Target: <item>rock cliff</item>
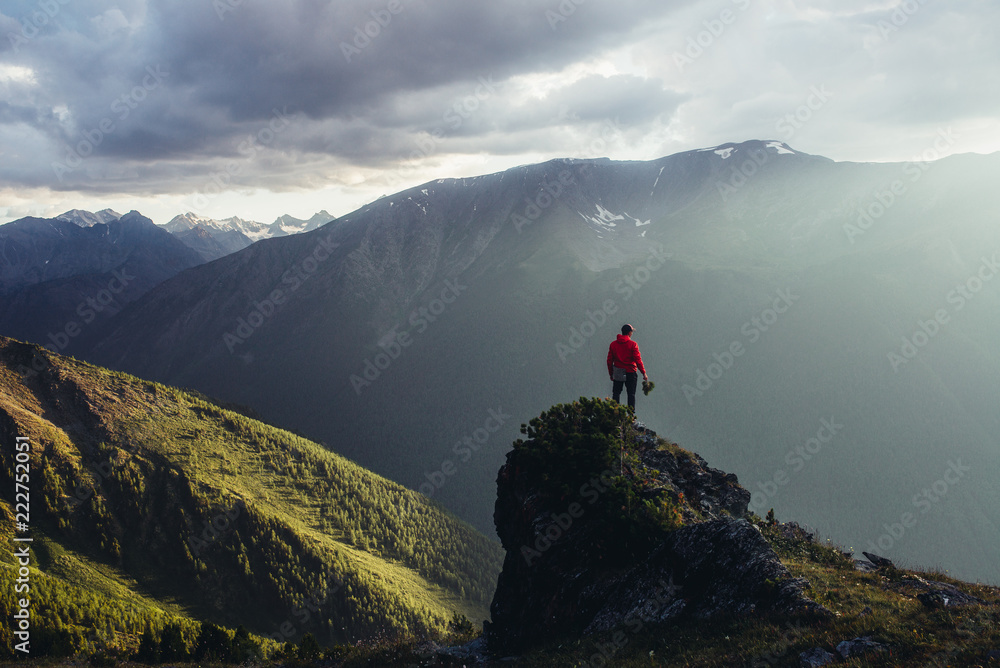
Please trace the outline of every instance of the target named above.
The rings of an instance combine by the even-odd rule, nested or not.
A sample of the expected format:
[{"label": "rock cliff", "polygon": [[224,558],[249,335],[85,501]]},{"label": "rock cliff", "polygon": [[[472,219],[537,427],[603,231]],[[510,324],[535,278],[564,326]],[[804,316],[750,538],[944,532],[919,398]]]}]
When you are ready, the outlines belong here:
[{"label": "rock cliff", "polygon": [[756,527],[747,520],[750,493],[739,485],[736,476],[709,467],[705,460],[663,440],[631,419],[625,409],[609,401],[582,399],[574,404],[557,406],[521,430],[530,437],[515,444],[498,476],[495,524],[506,554],[486,631],[491,652],[513,653],[561,636],[575,636],[686,616],[699,619],[764,612],[829,614],[804,594],[808,582],[793,578]]}]

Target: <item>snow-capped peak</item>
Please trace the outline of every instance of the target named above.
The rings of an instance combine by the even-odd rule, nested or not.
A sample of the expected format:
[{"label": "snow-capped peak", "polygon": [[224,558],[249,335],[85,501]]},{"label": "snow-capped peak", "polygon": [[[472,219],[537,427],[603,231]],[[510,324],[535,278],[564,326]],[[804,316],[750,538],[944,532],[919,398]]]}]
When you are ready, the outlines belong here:
[{"label": "snow-capped peak", "polygon": [[216,233],[237,232],[244,234],[253,241],[272,236],[269,232],[269,226],[259,222],[246,220],[234,216],[226,219],[215,219],[199,216],[191,212],[176,216],[163,227],[168,231],[174,233],[186,231],[200,225]]},{"label": "snow-capped peak", "polygon": [[106,224],[120,219],[122,215],[109,208],[96,212],[85,211],[87,210],[74,209],[64,212],[55,218],[61,220],[75,224],[81,227],[91,227],[97,224]]},{"label": "snow-capped peak", "polygon": [[310,231],[328,223],[336,218],[330,214],[326,210],[322,210],[307,219],[299,219],[287,214],[280,216],[269,226],[271,230],[271,236],[281,236],[301,233]]}]

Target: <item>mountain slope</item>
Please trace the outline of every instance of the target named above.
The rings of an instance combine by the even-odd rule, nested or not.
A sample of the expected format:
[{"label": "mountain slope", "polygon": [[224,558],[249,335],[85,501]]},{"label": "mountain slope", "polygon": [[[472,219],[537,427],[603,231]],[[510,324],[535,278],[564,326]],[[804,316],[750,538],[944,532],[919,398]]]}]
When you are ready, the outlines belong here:
[{"label": "mountain slope", "polygon": [[88,228],[66,220],[26,218],[0,226],[0,333],[39,343],[59,352],[73,352],[94,334],[96,326],[162,281],[203,262],[197,254],[134,210],[107,223],[93,222]]},{"label": "mountain slope", "polygon": [[459,646],[441,647],[428,642],[375,648],[348,657],[343,668],[366,666],[461,665],[567,667],[593,666],[715,668],[719,666],[987,666],[1000,659],[1000,588],[958,581],[937,572],[907,570],[876,554],[853,555],[798,526],[747,512],[750,495],[734,475],[709,467],[705,460],[637,424],[623,406],[609,400],[581,398],[575,402],[557,405],[529,421],[497,476],[496,527],[507,554],[483,637]]},{"label": "mountain slope", "polygon": [[203,223],[198,223],[193,227],[172,233],[186,245],[199,253],[207,263],[251,245],[252,240],[239,230],[220,231],[210,228]]},{"label": "mountain slope", "polygon": [[[992,184],[1000,174],[1000,156],[958,156],[931,163],[887,164],[838,163],[767,140],[687,152],[648,162],[554,161],[474,178],[437,180],[378,200],[314,232],[267,241],[167,282],[121,313],[88,356],[102,363],[253,406],[278,423],[295,427],[379,472],[430,495],[486,532],[492,523],[491,483],[517,427],[511,415],[533,414],[567,395],[607,395],[606,346],[623,322],[631,322],[657,391],[639,399],[639,417],[751,482],[751,509],[809,521],[834,539],[926,565],[946,563],[967,578],[999,579],[1000,493],[990,481],[1000,477],[1000,421],[990,399],[1000,393],[1000,294],[990,282],[1000,249]],[[894,528],[907,513],[918,521],[900,537]]]},{"label": "mountain slope", "polygon": [[[1000,641],[999,589],[940,579],[940,574],[905,572],[876,554],[857,560],[792,523],[783,524],[748,513],[750,494],[733,475],[710,467],[704,460],[634,423],[624,407],[610,400],[584,399],[553,407],[526,425],[497,476],[496,527],[507,552],[485,635],[497,657],[543,645],[550,647],[524,663],[534,665],[624,665],[717,666],[820,665],[798,661],[800,654],[868,653],[865,665],[915,666],[946,655],[953,665],[977,665]],[[787,628],[796,632],[776,644]]]},{"label": "mountain slope", "polygon": [[[0,438],[11,444],[18,435],[31,440],[32,528],[63,548],[107,564],[134,581],[146,597],[178,603],[189,615],[234,627],[241,624],[262,635],[313,633],[323,644],[442,631],[455,614],[484,618],[499,567],[499,546],[416,494],[375,475],[311,442],[222,408],[187,393],[74,361],[26,344],[0,338]],[[3,449],[4,508],[13,512],[13,449]],[[299,618],[305,605],[313,612]]]}]

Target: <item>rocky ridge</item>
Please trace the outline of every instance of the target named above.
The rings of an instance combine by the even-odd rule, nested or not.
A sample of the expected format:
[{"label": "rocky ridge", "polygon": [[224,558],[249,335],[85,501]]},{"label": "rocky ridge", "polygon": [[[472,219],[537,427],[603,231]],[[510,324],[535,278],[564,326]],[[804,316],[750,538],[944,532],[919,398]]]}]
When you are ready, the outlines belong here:
[{"label": "rocky ridge", "polygon": [[[581,486],[575,499],[537,485],[538,472],[526,469],[523,452],[532,442],[510,452],[497,478],[496,527],[507,554],[491,608],[492,622],[485,627],[491,653],[515,653],[558,637],[587,635],[625,626],[658,623],[683,617],[697,619],[757,613],[801,613],[828,617],[829,612],[806,596],[807,581],[792,577],[758,529],[748,521],[750,493],[739,485],[736,476],[710,467],[705,460],[664,441],[653,432],[639,425],[625,431],[619,470],[603,470]],[[640,507],[670,506],[680,527],[649,536],[617,535],[601,520],[602,504],[616,503],[622,484],[632,485],[637,494],[628,513],[638,516]]]}]

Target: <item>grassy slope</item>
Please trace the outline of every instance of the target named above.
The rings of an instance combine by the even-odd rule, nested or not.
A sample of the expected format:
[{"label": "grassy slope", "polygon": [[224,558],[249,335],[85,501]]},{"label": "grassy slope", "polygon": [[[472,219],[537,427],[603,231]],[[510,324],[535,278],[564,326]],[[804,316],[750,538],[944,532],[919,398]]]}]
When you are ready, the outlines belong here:
[{"label": "grassy slope", "polygon": [[[1000,649],[1000,588],[956,581],[941,573],[904,570],[869,573],[858,572],[839,550],[827,545],[785,539],[776,528],[758,524],[794,577],[804,577],[811,583],[810,596],[836,614],[834,620],[822,622],[784,618],[749,618],[677,624],[664,627],[647,626],[638,632],[626,628],[623,632],[624,643],[615,651],[612,635],[582,639],[543,649],[526,657],[516,665],[533,666],[564,666],[599,665],[602,646],[610,665],[624,668],[656,666],[714,667],[719,666],[799,666],[799,653],[818,646],[834,654],[837,643],[866,635],[891,647],[891,652],[871,654],[834,664],[838,666],[896,666],[902,668],[917,666],[997,666],[1000,662],[987,660],[989,652]],[[906,582],[916,577],[950,583],[986,601],[991,605],[929,610],[907,590]]]},{"label": "grassy slope", "polygon": [[[501,558],[500,547],[415,493],[371,473],[313,443],[216,406],[193,395],[0,339],[0,427],[5,455],[0,480],[6,514],[13,497],[11,443],[15,434],[29,436],[33,445],[32,527],[51,536],[50,547],[36,550],[35,562],[51,573],[123,600],[136,597],[170,610],[247,626],[260,633],[272,633],[313,595],[334,589],[326,623],[313,632],[327,642],[373,635],[411,635],[443,630],[456,611],[474,620],[486,617]],[[38,374],[20,377],[32,354],[45,360]],[[234,516],[232,524],[215,533],[204,530],[214,518],[221,526],[227,509]],[[165,552],[176,556],[164,574],[157,561]],[[83,499],[75,510],[70,505],[77,484]],[[243,592],[233,600],[226,597],[233,587]],[[221,600],[227,615],[214,614]],[[262,599],[254,601],[254,590],[259,587]]]},{"label": "grassy slope", "polygon": [[[943,572],[895,569],[866,573],[855,570],[852,558],[832,544],[806,539],[804,535],[754,517],[754,522],[794,577],[803,577],[810,583],[809,596],[835,614],[831,621],[788,617],[750,617],[658,625],[638,621],[609,633],[577,639],[556,639],[552,644],[519,657],[487,663],[497,666],[513,665],[540,668],[613,666],[623,668],[662,666],[692,668],[784,666],[799,667],[799,654],[818,646],[833,654],[839,642],[865,636],[892,647],[890,652],[870,654],[833,664],[839,666],[893,666],[898,668],[960,666],[1000,667],[1000,658],[988,659],[990,652],[1000,651],[1000,588],[955,580]],[[917,578],[948,583],[987,602],[987,605],[931,610],[915,598],[919,590],[910,585]],[[356,652],[345,664],[346,668],[359,668],[366,665],[409,666],[420,659],[411,644]],[[650,592],[650,611],[657,609],[656,592]],[[661,439],[661,447],[684,452],[675,445]]]}]

